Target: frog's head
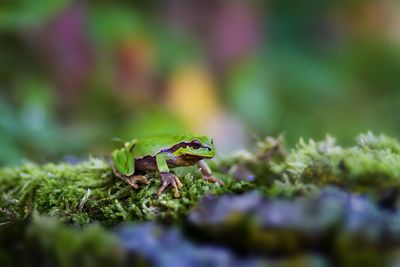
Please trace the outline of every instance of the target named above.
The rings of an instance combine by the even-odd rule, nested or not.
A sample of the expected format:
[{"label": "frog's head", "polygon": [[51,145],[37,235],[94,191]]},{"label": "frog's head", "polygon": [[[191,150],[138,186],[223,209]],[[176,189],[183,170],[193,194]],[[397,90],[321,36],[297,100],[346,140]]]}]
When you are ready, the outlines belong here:
[{"label": "frog's head", "polygon": [[179,149],[173,154],[179,155],[183,155],[194,156],[200,158],[210,158],[214,157],[215,153],[215,147],[212,138],[207,136],[192,136],[194,137],[190,138],[179,144]]}]

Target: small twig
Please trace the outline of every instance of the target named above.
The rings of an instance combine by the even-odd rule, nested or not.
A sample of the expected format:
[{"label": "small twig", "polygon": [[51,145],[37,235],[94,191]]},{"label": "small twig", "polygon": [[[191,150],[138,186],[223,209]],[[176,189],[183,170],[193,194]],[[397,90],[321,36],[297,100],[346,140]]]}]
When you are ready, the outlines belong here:
[{"label": "small twig", "polygon": [[91,193],[91,189],[87,189],[86,193],[85,194],[81,200],[80,203],[79,208],[79,212],[82,212],[82,210],[84,206],[84,205],[88,199]]}]

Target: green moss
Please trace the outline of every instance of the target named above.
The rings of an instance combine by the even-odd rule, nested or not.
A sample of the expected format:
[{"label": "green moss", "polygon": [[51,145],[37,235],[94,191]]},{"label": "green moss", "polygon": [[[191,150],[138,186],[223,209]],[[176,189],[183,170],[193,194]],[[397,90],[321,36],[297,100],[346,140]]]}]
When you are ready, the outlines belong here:
[{"label": "green moss", "polygon": [[[395,139],[382,135],[378,136],[368,133],[357,136],[354,146],[344,147],[337,145],[331,136],[322,141],[302,140],[291,150],[285,149],[283,138],[268,138],[258,142],[255,151],[245,151],[210,164],[216,176],[226,181],[224,187],[204,181],[197,167],[177,168],[173,171],[180,177],[184,185],[179,199],[172,198],[172,191],[167,191],[159,199],[156,194],[161,182],[156,173],[147,174],[151,185],[141,185],[140,190],[134,190],[113,175],[107,160],[92,158],[75,165],[64,163],[39,165],[30,163],[11,168],[0,168],[0,265],[8,266],[17,259],[31,259],[20,255],[40,255],[49,266],[58,265],[62,266],[89,265],[96,266],[100,264],[119,266],[125,261],[121,246],[106,226],[119,224],[128,221],[158,220],[178,222],[190,230],[188,213],[204,195],[240,194],[254,189],[270,199],[261,198],[269,205],[260,205],[260,214],[283,214],[291,218],[292,214],[304,214],[292,222],[298,222],[297,232],[283,219],[281,231],[277,228],[254,227],[254,222],[260,221],[256,215],[253,219],[244,214],[242,223],[238,212],[229,218],[229,223],[219,228],[207,227],[196,232],[205,239],[213,231],[230,242],[237,232],[244,234],[237,240],[250,251],[274,251],[276,245],[281,245],[275,251],[289,256],[292,251],[300,251],[308,241],[311,247],[317,239],[313,229],[311,239],[300,228],[310,221],[310,214],[315,214],[314,224],[320,217],[322,222],[327,218],[334,218],[333,223],[320,236],[320,244],[329,244],[329,255],[333,255],[341,265],[352,266],[359,262],[377,264],[384,260],[381,256],[384,251],[397,259],[396,250],[392,248],[391,239],[396,240],[398,214],[386,223],[388,209],[397,210],[400,188],[400,143]],[[332,217],[340,200],[347,201],[348,194],[343,192],[336,196],[331,203],[308,197],[295,198],[299,195],[306,195],[331,185],[335,185],[351,192],[365,193],[373,198],[354,196],[356,200],[366,199],[363,207],[357,200],[349,211],[347,202],[342,202],[344,210]],[[225,201],[223,205],[216,205],[215,214],[211,214],[209,198],[202,215],[210,217],[212,221],[238,202]],[[373,233],[388,224],[389,241],[383,236],[369,242],[366,238],[369,230]],[[360,236],[356,230],[354,236],[347,228],[347,221],[366,222],[359,224]],[[340,229],[338,222],[343,219],[343,214],[350,216]],[[239,210],[252,202],[245,199],[240,200],[245,206],[238,205]],[[276,204],[275,212],[266,210],[272,203]],[[237,220],[238,230],[227,227]],[[300,208],[308,198],[310,208]],[[135,258],[141,264],[146,265],[145,259]],[[253,175],[257,178],[251,182],[245,180]],[[279,203],[292,203],[285,209]],[[285,202],[273,198],[291,198]],[[380,247],[381,237],[386,246]],[[352,252],[352,247],[357,247],[359,251]],[[377,207],[378,213],[368,207]],[[21,262],[22,266],[30,263]],[[66,225],[58,221],[70,223]],[[247,243],[242,240],[252,240]]]},{"label": "green moss", "polygon": [[319,186],[330,185],[335,185],[356,192],[370,192],[374,194],[378,194],[384,190],[398,188],[400,185],[400,145],[398,141],[383,135],[375,136],[371,133],[366,133],[357,137],[357,142],[355,146],[345,148],[337,145],[332,137],[327,136],[325,140],[318,142],[311,140],[307,142],[300,140],[296,147],[289,153],[286,159],[281,162],[273,163],[269,166],[281,177],[279,180],[285,180],[294,185],[299,184]]},{"label": "green moss", "polygon": [[24,220],[35,210],[41,213],[60,218],[62,221],[78,224],[83,224],[98,221],[107,225],[115,224],[123,221],[155,219],[162,219],[166,220],[177,219],[186,214],[189,209],[206,193],[215,194],[238,192],[246,190],[251,185],[245,182],[233,183],[225,176],[220,177],[226,181],[225,187],[204,181],[196,168],[176,169],[185,186],[181,191],[181,198],[177,199],[173,198],[171,192],[167,191],[159,198],[155,195],[161,183],[160,179],[154,174],[147,175],[151,182],[149,186],[144,185],[138,190],[133,190],[125,183],[114,176],[108,163],[103,160],[93,158],[76,165],[62,163],[56,164],[50,163],[42,166],[30,163],[24,164],[15,168],[6,168],[0,169],[0,189],[1,193],[0,208],[0,218],[2,222]]},{"label": "green moss", "polygon": [[358,135],[355,146],[345,147],[337,145],[334,138],[327,136],[323,141],[315,141],[311,139],[307,142],[301,139],[293,149],[288,152],[284,147],[284,141],[282,137],[276,139],[269,137],[257,143],[258,149],[253,152],[243,151],[234,156],[220,161],[220,168],[224,169],[234,177],[238,174],[253,173],[257,178],[255,183],[258,190],[271,197],[290,197],[307,194],[325,186],[334,185],[354,192],[367,192],[378,197],[389,190],[400,190],[400,143],[395,139],[382,135],[377,136],[369,133]]},{"label": "green moss", "polygon": [[[174,169],[184,184],[180,199],[174,199],[169,190],[159,198],[155,195],[161,182],[156,173],[149,173],[150,185],[142,185],[139,190],[134,190],[113,175],[109,164],[106,160],[92,158],[75,165],[63,163],[39,165],[28,163],[12,168],[0,168],[0,223],[11,221],[20,221],[30,216],[35,209],[40,213],[60,218],[63,221],[79,225],[97,221],[109,226],[125,221],[137,220],[178,220],[186,215],[202,196],[209,193],[216,195],[227,193],[233,194],[255,189],[270,197],[304,195],[326,185],[335,185],[353,191],[370,193],[378,197],[385,191],[400,188],[400,143],[394,139],[382,135],[378,136],[368,133],[358,136],[356,144],[350,147],[342,147],[336,144],[334,139],[330,137],[318,142],[311,140],[307,142],[300,140],[294,149],[288,152],[283,145],[283,138],[267,138],[263,141],[258,142],[258,149],[253,152],[245,151],[221,161],[215,161],[211,164],[217,175],[225,181],[226,185],[222,187],[218,185],[204,181],[196,167]],[[257,177],[255,182],[244,181],[249,172]]]}]

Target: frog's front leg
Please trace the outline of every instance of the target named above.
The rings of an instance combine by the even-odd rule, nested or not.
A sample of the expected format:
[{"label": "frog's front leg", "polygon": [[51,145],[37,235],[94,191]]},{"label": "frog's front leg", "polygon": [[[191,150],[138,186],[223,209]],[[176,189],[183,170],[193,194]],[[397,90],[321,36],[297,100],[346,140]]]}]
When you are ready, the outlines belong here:
[{"label": "frog's front leg", "polygon": [[224,182],[221,180],[217,178],[212,175],[212,172],[210,168],[204,160],[200,160],[198,163],[198,165],[203,174],[203,179],[207,181],[217,183],[220,185],[224,185]]},{"label": "frog's front leg", "polygon": [[162,184],[157,193],[158,197],[159,196],[170,186],[172,186],[175,199],[180,197],[179,188],[181,188],[183,186],[181,182],[177,176],[175,174],[166,172],[162,172],[160,173],[162,180]]},{"label": "frog's front leg", "polygon": [[170,186],[174,187],[173,188],[174,195],[175,199],[180,197],[179,189],[183,186],[181,182],[177,176],[172,173],[170,173],[168,166],[167,161],[171,156],[167,153],[161,153],[156,155],[156,159],[157,167],[160,173],[160,175],[162,179],[162,184],[157,193],[158,197],[159,196]]}]

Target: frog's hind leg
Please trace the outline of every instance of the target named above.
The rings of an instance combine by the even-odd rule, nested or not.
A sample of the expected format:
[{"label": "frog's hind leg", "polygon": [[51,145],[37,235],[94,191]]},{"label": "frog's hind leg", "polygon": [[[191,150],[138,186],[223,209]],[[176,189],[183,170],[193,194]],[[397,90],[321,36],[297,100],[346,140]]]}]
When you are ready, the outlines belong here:
[{"label": "frog's hind leg", "polygon": [[170,186],[172,186],[173,191],[175,199],[180,197],[179,188],[181,188],[183,185],[177,176],[171,173],[167,172],[162,172],[160,173],[162,180],[162,185],[159,189],[157,195],[159,196]]},{"label": "frog's hind leg", "polygon": [[148,184],[150,183],[146,177],[142,175],[134,175],[128,176],[122,175],[116,171],[116,170],[113,164],[112,167],[112,168],[115,175],[119,178],[123,180],[131,186],[132,188],[137,189],[139,188],[139,184],[138,186],[137,182],[145,183],[143,184]]},{"label": "frog's hind leg", "polygon": [[147,185],[150,183],[148,179],[143,175],[134,175],[127,178],[131,181],[130,182],[129,184],[133,183],[132,184],[136,185],[136,187],[138,187],[137,182],[140,182]]},{"label": "frog's hind leg", "polygon": [[138,182],[140,182],[146,184],[146,185],[150,183],[146,177],[142,175],[133,175],[131,176],[125,176],[121,177],[122,179],[132,187],[135,189],[138,189],[139,187]]},{"label": "frog's hind leg", "polygon": [[203,179],[210,182],[217,183],[222,186],[224,185],[224,182],[221,180],[213,176],[210,168],[204,160],[200,160],[198,163],[198,167],[199,166],[201,171],[203,174]]}]

